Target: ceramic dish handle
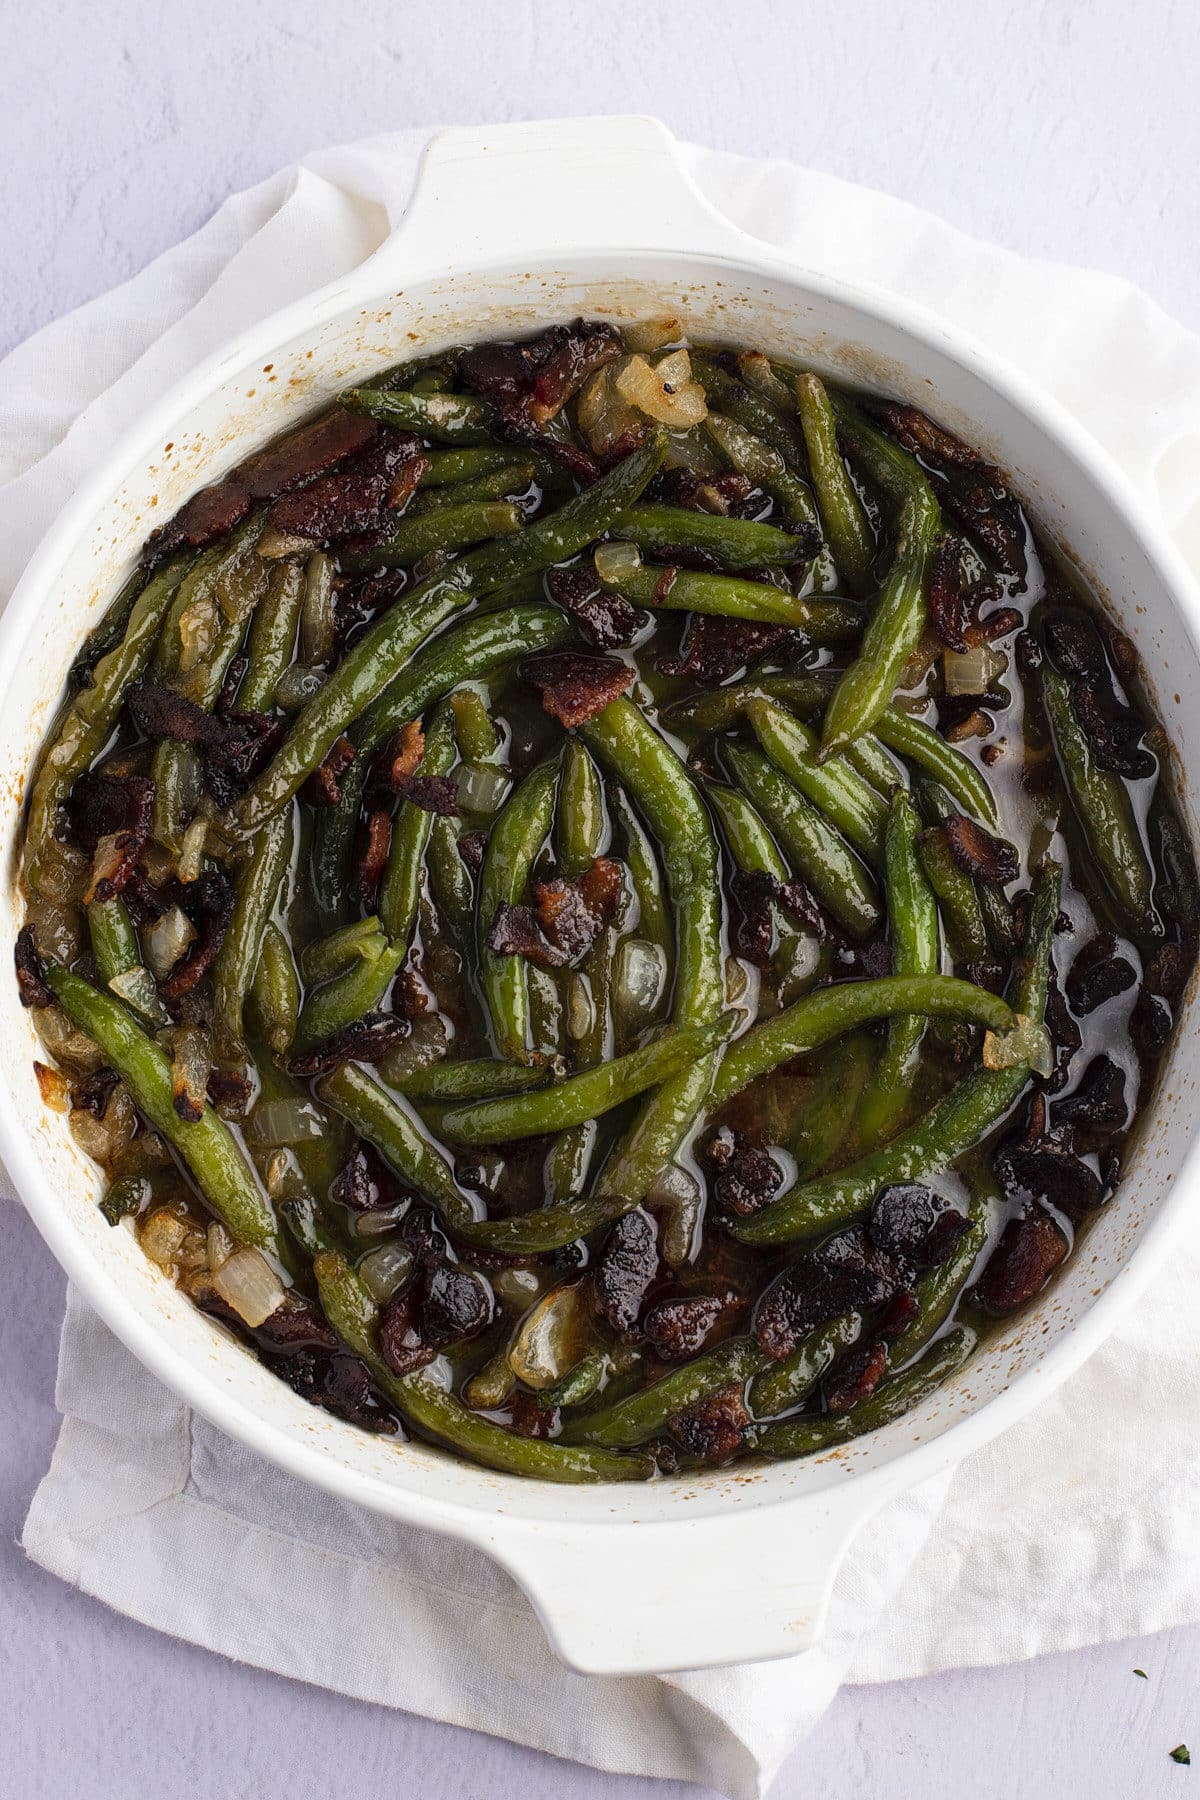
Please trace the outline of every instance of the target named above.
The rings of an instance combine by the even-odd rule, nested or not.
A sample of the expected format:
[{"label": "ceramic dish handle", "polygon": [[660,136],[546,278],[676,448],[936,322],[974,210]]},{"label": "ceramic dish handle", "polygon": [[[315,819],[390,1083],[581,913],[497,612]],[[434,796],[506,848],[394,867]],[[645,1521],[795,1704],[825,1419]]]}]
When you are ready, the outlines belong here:
[{"label": "ceramic dish handle", "polygon": [[658,1673],[791,1656],[813,1646],[820,1636],[833,1581],[850,1542],[891,1491],[874,1483],[868,1496],[847,1486],[845,1492],[811,1496],[778,1506],[689,1519],[683,1501],[678,1520],[591,1530],[578,1526],[532,1526],[516,1540],[501,1532],[489,1547],[529,1595],[556,1653],[571,1667],[593,1675]]},{"label": "ceramic dish handle", "polygon": [[372,262],[410,280],[414,270],[480,270],[497,261],[562,259],[570,252],[644,248],[734,252],[744,241],[737,229],[703,197],[684,168],[677,143],[661,122],[647,115],[572,119],[443,130],[426,147],[405,217]]}]

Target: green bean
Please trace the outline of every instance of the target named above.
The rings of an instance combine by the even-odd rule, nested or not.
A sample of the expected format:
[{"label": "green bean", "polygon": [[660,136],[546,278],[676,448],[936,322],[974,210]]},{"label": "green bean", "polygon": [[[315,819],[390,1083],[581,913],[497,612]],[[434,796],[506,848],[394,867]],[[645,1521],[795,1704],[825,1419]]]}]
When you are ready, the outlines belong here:
[{"label": "green bean", "polygon": [[610,528],[612,537],[637,544],[639,548],[665,552],[678,548],[703,552],[728,570],[784,566],[803,559],[804,542],[775,526],[748,521],[731,516],[699,512],[663,504],[643,502],[626,511]]},{"label": "green bean", "polygon": [[449,507],[493,501],[526,491],[535,478],[536,468],[533,460],[513,461],[471,480],[465,480],[452,487],[436,486],[417,496],[410,504],[408,517],[420,517]]},{"label": "green bean", "polygon": [[25,878],[35,892],[39,891],[56,832],[61,809],[75,780],[89,768],[109,741],[129,687],[145,674],[169,606],[189,565],[183,558],[168,565],[150,580],[134,602],[123,639],[94,666],[92,685],[78,693],[71,701],[53,742],[42,756],[33,785],[24,844]]},{"label": "green bean", "polygon": [[850,457],[898,513],[915,490],[928,485],[923,471],[915,458],[892,438],[870,422],[846,396],[830,388],[828,396],[837,424],[839,438]]},{"label": "green bean", "polygon": [[473,953],[474,887],[471,874],[459,851],[458,842],[462,827],[459,818],[434,817],[426,856],[432,894],[440,921],[448,930],[460,954],[466,957]]},{"label": "green bean", "polygon": [[454,551],[483,540],[503,537],[521,531],[525,515],[515,503],[476,501],[444,505],[416,514],[407,514],[398,520],[387,539],[367,550],[339,553],[340,567],[351,574],[383,568],[409,566],[434,551]]},{"label": "green bean", "polygon": [[843,1413],[785,1421],[767,1426],[756,1435],[757,1446],[765,1455],[785,1457],[808,1455],[878,1429],[919,1404],[947,1380],[965,1361],[976,1343],[976,1333],[968,1326],[958,1326],[944,1337],[919,1363],[897,1376],[886,1380],[870,1395]]},{"label": "green bean", "polygon": [[379,1354],[377,1332],[377,1309],[360,1276],[340,1256],[323,1250],[313,1264],[323,1311],[335,1331],[368,1368],[374,1381],[406,1420],[431,1437],[484,1466],[504,1472],[560,1482],[612,1481],[648,1478],[654,1472],[650,1459],[630,1457],[536,1439],[519,1437],[490,1420],[472,1412],[422,1375],[395,1376]]},{"label": "green bean", "polygon": [[730,848],[733,860],[744,872],[766,874],[781,882],[788,881],[790,872],[767,826],[751,802],[740,790],[712,781],[706,783],[705,794],[719,821]]},{"label": "green bean", "polygon": [[1169,802],[1167,787],[1160,779],[1152,801],[1147,822],[1157,872],[1154,898],[1156,907],[1188,935],[1200,931],[1200,886],[1194,854],[1188,834]]},{"label": "green bean", "polygon": [[968,1208],[968,1226],[946,1261],[923,1273],[917,1287],[918,1312],[912,1322],[890,1347],[889,1364],[894,1369],[900,1369],[917,1357],[945,1324],[970,1279],[989,1238],[992,1224],[1000,1205],[999,1185],[985,1158],[984,1166],[972,1183],[972,1194]]},{"label": "green bean", "polygon": [[[981,880],[968,881],[974,896],[974,903],[964,896],[965,905],[970,916],[972,941],[978,941],[976,914],[982,923],[986,940],[1001,958],[1007,962],[1015,949],[1017,940],[1012,912],[1000,886]],[[958,811],[954,798],[940,782],[923,776],[918,783],[918,797],[926,819],[932,824],[945,824],[956,816]],[[952,892],[964,892],[962,885],[951,876]],[[1015,846],[1008,845],[1015,860],[1017,854]],[[940,854],[935,848],[933,853],[936,862]]]},{"label": "green bean", "polygon": [[957,862],[950,848],[944,827],[936,826],[921,832],[918,842],[918,854],[925,877],[936,898],[957,960],[977,960],[986,956],[988,948],[987,932],[974,883]]},{"label": "green bean", "polygon": [[339,396],[339,403],[350,411],[365,414],[391,426],[414,431],[432,442],[458,446],[488,445],[495,442],[493,408],[475,397],[443,393],[425,395],[406,390],[381,392],[373,389],[359,388],[347,390]]},{"label": "green bean", "polygon": [[475,1204],[460,1190],[449,1163],[412,1112],[404,1108],[372,1075],[357,1065],[346,1063],[319,1079],[315,1087],[319,1098],[328,1103],[380,1152],[384,1159],[434,1206],[449,1227],[456,1230],[471,1224],[477,1218]]},{"label": "green bean", "polygon": [[[266,1051],[260,1042],[250,1045],[252,1063],[259,1082],[261,1102],[283,1101],[318,1116],[321,1129],[319,1135],[306,1135],[286,1146],[306,1186],[314,1195],[319,1209],[344,1163],[352,1141],[352,1135],[341,1117],[318,1104],[306,1086],[302,1086]],[[268,1144],[260,1151],[265,1162],[268,1154],[282,1147]]]},{"label": "green bean", "polygon": [[183,1159],[203,1196],[237,1240],[270,1250],[276,1246],[276,1230],[271,1210],[233,1136],[212,1108],[206,1105],[198,1122],[184,1122],[174,1108],[170,1059],[136,1022],[122,1004],[60,964],[45,965],[45,981],[71,1022],[96,1041],[105,1059],[126,1084],[138,1110]]},{"label": "green bean", "polygon": [[558,771],[555,763],[547,762],[534,769],[520,784],[501,811],[491,831],[480,877],[478,917],[479,953],[483,986],[498,1054],[504,1059],[523,1063],[530,1061],[529,1026],[528,963],[522,956],[492,952],[486,943],[501,906],[519,904],[522,899],[537,855],[551,827]]},{"label": "green bean", "polygon": [[[798,1184],[753,1217],[729,1223],[731,1234],[750,1244],[776,1244],[834,1229],[867,1209],[879,1191],[890,1183],[919,1179],[950,1164],[981,1141],[1012,1107],[1029,1080],[1029,1066],[1024,1063],[1005,1068],[975,1070],[912,1126],[883,1147],[833,1175]],[[1012,1011],[1018,1016],[1041,1021],[1045,1008],[1054,927],[1058,912],[1062,872],[1048,862],[1036,882],[1027,931],[1027,949],[1017,961],[1018,978]],[[732,1057],[759,1032],[766,1032],[779,1021],[770,1021],[749,1034],[727,1055],[722,1078]],[[899,1011],[930,1010],[910,1004]],[[949,978],[923,977],[925,983]]]},{"label": "green bean", "polygon": [[243,1062],[246,1052],[243,1017],[244,1002],[260,959],[264,931],[288,881],[293,851],[293,808],[289,808],[268,822],[250,843],[247,854],[235,878],[233,911],[213,967],[213,1022],[218,1052],[223,1061]]},{"label": "green bean", "polygon": [[732,1383],[743,1383],[762,1368],[765,1358],[752,1338],[735,1338],[675,1369],[651,1385],[609,1406],[566,1424],[563,1433],[563,1442],[595,1444],[613,1448],[632,1448],[664,1431],[672,1419]]},{"label": "green bean", "polygon": [[638,904],[636,927],[640,936],[659,946],[667,957],[669,971],[674,949],[673,933],[663,889],[662,875],[651,839],[623,788],[618,785],[611,791],[610,804],[622,831],[624,855]]},{"label": "green bean", "polygon": [[[899,976],[935,975],[938,971],[940,950],[937,903],[922,870],[917,843],[919,827],[915,808],[903,789],[893,795],[886,831],[886,884],[891,932],[893,972]],[[921,1045],[927,1021],[920,1013],[891,1017],[885,1044],[862,1110],[862,1136],[867,1143],[887,1138],[898,1125],[914,1087]]]},{"label": "green bean", "polygon": [[311,987],[322,984],[364,959],[373,959],[382,948],[383,925],[378,916],[373,914],[357,920],[305,945],[300,954],[300,968],[306,985]]},{"label": "green bean", "polygon": [[795,377],[795,391],[812,475],[824,529],[837,568],[857,594],[870,589],[875,550],[874,538],[865,511],[847,471],[838,446],[835,419],[823,384],[815,374],[807,373]]},{"label": "green bean", "polygon": [[238,694],[238,707],[243,710],[267,711],[274,706],[276,685],[293,658],[300,612],[305,597],[305,573],[299,562],[290,557],[274,563],[269,574],[266,596],[253,615],[247,640],[247,667]]},{"label": "green bean", "polygon": [[823,758],[837,753],[856,737],[874,727],[896,691],[907,660],[920,639],[926,617],[926,589],[929,561],[939,522],[939,508],[927,483],[922,482],[904,501],[898,521],[895,554],[863,636],[859,654],[840,679],[824,716],[821,750]]},{"label": "green bean", "polygon": [[604,843],[606,824],[603,795],[598,771],[586,748],[579,740],[571,738],[565,747],[555,822],[556,855],[559,874],[567,880],[578,879],[591,868]]},{"label": "green bean", "polygon": [[915,974],[838,982],[806,995],[781,1012],[752,1027],[727,1049],[713,1087],[713,1107],[722,1105],[754,1079],[834,1038],[876,1019],[914,1012],[929,1017],[963,1018],[999,1033],[1012,1029],[1017,1021],[1009,1002],[967,980],[938,974]]},{"label": "green bean", "polygon": [[1097,871],[1121,921],[1136,934],[1144,933],[1152,907],[1152,875],[1125,785],[1120,778],[1101,767],[1076,716],[1068,682],[1044,660],[1042,672],[1042,693],[1063,783]]},{"label": "green bean", "polygon": [[274,921],[269,920],[264,929],[258,961],[251,986],[252,1003],[268,1047],[280,1059],[287,1057],[295,1040],[300,1007],[300,989],[290,945],[286,936]]},{"label": "green bean", "polygon": [[662,710],[662,719],[669,725],[682,725],[703,732],[723,732],[738,725],[751,701],[762,698],[770,699],[802,715],[819,713],[824,709],[840,677],[835,670],[819,670],[797,676],[769,676],[745,681],[736,685],[703,691],[673,702]]},{"label": "green bean", "polygon": [[285,803],[323,759],[338,736],[397,676],[414,650],[474,594],[574,555],[602,532],[640,493],[660,465],[666,450],[665,434],[655,433],[639,448],[562,507],[526,528],[516,539],[489,544],[471,552],[413,589],[402,606],[392,607],[365,633],[297,718],[286,742],[233,811],[232,826],[246,836]]},{"label": "green bean", "polygon": [[469,762],[488,762],[494,760],[500,747],[500,737],[483,696],[475,689],[464,687],[452,694],[449,701],[454,723],[454,735],[462,760]]},{"label": "green bean", "polygon": [[877,932],[882,919],[876,887],[869,874],[832,825],[798,791],[761,752],[731,744],[721,747],[736,780],[765,818],[795,868],[847,932],[862,940]]},{"label": "green bean", "polygon": [[749,1388],[747,1402],[752,1417],[757,1420],[774,1418],[799,1406],[808,1398],[840,1352],[853,1346],[861,1334],[862,1320],[860,1313],[849,1312],[824,1324],[804,1338],[788,1356],[770,1364],[756,1375]]},{"label": "green bean", "polygon": [[354,907],[353,862],[363,797],[370,761],[368,750],[361,748],[339,779],[340,797],[336,805],[318,808],[312,831],[310,889],[321,927],[328,935],[343,924]]},{"label": "green bean", "polygon": [[488,1058],[479,1058],[460,1061],[443,1061],[412,1072],[393,1084],[408,1098],[460,1102],[484,1099],[543,1086],[550,1077],[550,1070],[544,1065],[535,1066],[516,1064]]},{"label": "green bean", "polygon": [[803,1180],[823,1170],[853,1134],[857,1135],[858,1108],[875,1057],[875,1042],[867,1033],[855,1030],[838,1039],[816,1073],[802,1113],[788,1146],[796,1163],[797,1180]]},{"label": "green bean", "polygon": [[145,567],[137,566],[131,573],[96,625],[89,631],[71,666],[68,681],[69,688],[83,688],[91,685],[93,671],[98,661],[119,645],[126,633],[134,605],[147,584],[148,576]]},{"label": "green bean", "polygon": [[123,900],[118,895],[107,901],[92,901],[86,908],[90,939],[100,985],[107,987],[113,979],[142,963],[142,956],[138,936]]},{"label": "green bean", "polygon": [[152,835],[155,841],[176,856],[180,853],[187,822],[202,792],[202,769],[198,753],[193,746],[165,737],[156,744],[151,766],[154,789]]},{"label": "green bean", "polygon": [[[589,1195],[547,1205],[535,1211],[455,1226],[455,1236],[471,1246],[518,1258],[548,1254],[610,1225],[639,1203],[615,1192]],[[677,1143],[694,1119],[695,1107],[690,1108],[677,1130]],[[646,1178],[649,1186],[661,1163]]]},{"label": "green bean", "polygon": [[[366,1015],[379,1009],[407,954],[407,944],[404,938],[393,941],[382,933],[378,939],[365,942],[363,957],[340,974],[306,995],[297,1024],[295,1054],[301,1055],[330,1040]],[[377,942],[378,948],[372,954],[369,946]]]},{"label": "green bean", "polygon": [[873,788],[841,757],[817,761],[817,740],[805,725],[770,700],[751,700],[746,713],[762,748],[775,767],[810,801],[867,861],[880,868],[883,861],[883,837],[888,814],[886,804]]},{"label": "green bean", "polygon": [[886,708],[875,721],[874,732],[886,746],[935,777],[967,813],[994,829],[998,818],[995,800],[987,781],[968,757],[913,715],[898,708]]},{"label": "green bean", "polygon": [[[416,920],[420,893],[420,879],[434,815],[411,800],[402,800],[394,821],[387,863],[379,893],[379,914],[385,931],[394,941],[408,943]],[[425,741],[425,748],[419,768],[421,776],[441,776],[447,774],[454,762],[455,746],[449,711],[443,707],[436,715]]]},{"label": "green bean", "polygon": [[149,1204],[154,1191],[152,1182],[146,1175],[134,1175],[115,1181],[108,1188],[100,1202],[100,1211],[110,1226],[115,1226],[127,1217],[135,1217]]},{"label": "green bean", "polygon": [[733,1020],[727,1016],[706,1027],[670,1028],[648,1045],[585,1070],[547,1088],[453,1108],[441,1120],[445,1135],[467,1144],[506,1142],[565,1130],[602,1115],[675,1074],[716,1047],[729,1033]]},{"label": "green bean", "polygon": [[[708,399],[722,413],[761,439],[780,454],[788,468],[803,472],[807,465],[806,449],[803,437],[795,422],[764,398],[744,386],[702,353],[692,352],[691,363],[693,378],[701,383]],[[818,523],[814,507],[811,524]]]},{"label": "green bean", "polygon": [[335,568],[332,558],[323,551],[316,551],[308,558],[303,575],[303,592],[299,615],[299,659],[304,665],[312,667],[326,665],[332,658],[336,647],[337,631],[335,584]]},{"label": "green bean", "polygon": [[705,423],[706,431],[732,469],[749,477],[773,499],[786,528],[794,532],[806,532],[812,537],[819,531],[819,520],[812,496],[803,480],[789,469],[780,452],[737,421],[710,410]]},{"label": "green bean", "polygon": [[512,450],[504,448],[464,448],[429,452],[427,456],[427,467],[417,485],[422,490],[462,484],[504,471],[514,466]]},{"label": "green bean", "polygon": [[766,583],[738,577],[679,569],[647,565],[604,584],[637,604],[656,609],[685,611],[783,624],[800,631],[816,644],[834,644],[858,637],[863,628],[863,614],[854,604],[833,599],[803,599]]}]

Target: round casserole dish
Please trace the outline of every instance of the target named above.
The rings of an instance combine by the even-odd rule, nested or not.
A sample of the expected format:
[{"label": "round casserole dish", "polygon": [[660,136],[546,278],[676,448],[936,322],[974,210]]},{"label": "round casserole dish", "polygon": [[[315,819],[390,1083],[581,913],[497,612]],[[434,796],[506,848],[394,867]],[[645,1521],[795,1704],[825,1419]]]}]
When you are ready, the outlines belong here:
[{"label": "round casserole dish", "polygon": [[[732,228],[692,188],[665,129],[652,119],[573,120],[445,133],[432,141],[404,224],[360,270],[240,337],[167,394],[109,454],[49,532],[0,621],[0,783],[5,870],[0,924],[10,944],[17,934],[16,861],[23,785],[79,642],[121,580],[150,527],[251,450],[384,363],[478,338],[519,336],[580,313],[623,322],[676,313],[692,338],[754,347],[921,406],[997,461],[1061,553],[1076,563],[1140,651],[1145,678],[1185,770],[1200,753],[1200,607],[1187,572],[1105,454],[1053,403],[938,322],[889,297],[818,277]],[[78,1288],[139,1359],[214,1423],[286,1469],[346,1499],[469,1542],[496,1558],[529,1593],[556,1651],[577,1669],[622,1674],[782,1656],[812,1644],[840,1556],[858,1528],[890,1496],[958,1459],[1032,1407],[1092,1351],[1147,1280],[1196,1184],[1189,1115],[1200,1066],[1193,993],[1120,1188],[1056,1283],[930,1400],[885,1429],[820,1458],[611,1488],[555,1488],[480,1470],[420,1444],[375,1439],[303,1403],[191,1305],[95,1207],[99,1172],[74,1145],[62,1118],[43,1109],[31,1067],[38,1045],[11,980],[0,982],[0,1018],[9,1048],[0,1096],[0,1154],[38,1227]]]}]

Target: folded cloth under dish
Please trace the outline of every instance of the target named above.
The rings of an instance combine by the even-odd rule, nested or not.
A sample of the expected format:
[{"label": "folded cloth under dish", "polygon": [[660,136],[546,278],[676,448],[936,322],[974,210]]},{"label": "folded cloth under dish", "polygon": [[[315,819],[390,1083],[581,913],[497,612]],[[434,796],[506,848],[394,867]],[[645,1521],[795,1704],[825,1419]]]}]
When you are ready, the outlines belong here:
[{"label": "folded cloth under dish", "polygon": [[[1105,1348],[1035,1413],[945,1477],[889,1504],[851,1549],[838,1580],[823,1643],[794,1660],[658,1678],[588,1679],[558,1665],[516,1586],[476,1551],[355,1510],[279,1472],[213,1429],[149,1376],[72,1293],[63,1330],[57,1398],[64,1419],[51,1468],[35,1495],[23,1533],[26,1552],[43,1566],[144,1623],[263,1667],[617,1771],[695,1780],[742,1800],[761,1793],[843,1683],[894,1679],[954,1666],[1000,1662],[1200,1619],[1200,1561],[1194,1533],[1200,1473],[1175,1447],[1191,1435],[1200,1322],[1193,1302],[1200,1268],[1200,1219],[1182,1234],[1169,1264]],[[323,152],[226,203],[205,228],[125,285],[38,333],[0,365],[0,593],[6,598],[41,534],[97,457],[154,397],[234,332],[357,265],[402,213],[424,134],[408,133]],[[711,199],[743,228],[802,257],[803,263],[919,300],[982,339],[1055,394],[1118,458],[1196,568],[1200,568],[1200,342],[1129,284],[1029,259],[977,242],[900,201],[794,167],[687,149],[692,174]]]}]

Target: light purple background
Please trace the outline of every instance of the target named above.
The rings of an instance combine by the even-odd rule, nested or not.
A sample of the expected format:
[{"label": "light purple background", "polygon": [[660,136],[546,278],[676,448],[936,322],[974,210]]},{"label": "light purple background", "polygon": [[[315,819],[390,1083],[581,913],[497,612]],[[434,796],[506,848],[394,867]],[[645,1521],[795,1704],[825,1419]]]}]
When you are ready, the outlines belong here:
[{"label": "light purple background", "polygon": [[[589,112],[652,110],[681,135],[727,150],[792,158],[896,193],[1020,251],[1103,267],[1137,281],[1177,315],[1200,327],[1200,110],[1195,103],[1200,17],[1193,0],[1092,0],[1086,9],[1037,0],[986,7],[961,0],[688,0],[504,0],[353,0],[106,0],[100,5],[0,0],[8,76],[0,119],[0,349],[125,277],[199,225],[224,198],[312,148],[391,128]],[[433,1800],[684,1799],[698,1790],[613,1777],[259,1673],[147,1632],[26,1564],[15,1539],[56,1434],[52,1389],[64,1278],[18,1209],[0,1205],[0,1679],[6,1732],[0,1789],[26,1800],[193,1800],[375,1799],[384,1793]],[[1056,1797],[1076,1788],[1112,1800],[1183,1793],[1193,1776],[1167,1759],[1180,1739],[1200,1744],[1200,1629],[1018,1665],[844,1693],[780,1778],[774,1800],[946,1800]]]}]

